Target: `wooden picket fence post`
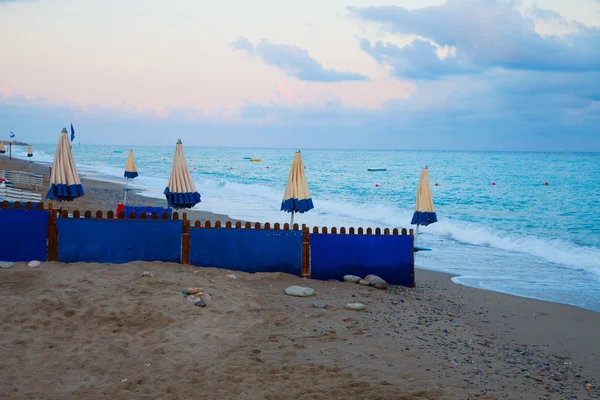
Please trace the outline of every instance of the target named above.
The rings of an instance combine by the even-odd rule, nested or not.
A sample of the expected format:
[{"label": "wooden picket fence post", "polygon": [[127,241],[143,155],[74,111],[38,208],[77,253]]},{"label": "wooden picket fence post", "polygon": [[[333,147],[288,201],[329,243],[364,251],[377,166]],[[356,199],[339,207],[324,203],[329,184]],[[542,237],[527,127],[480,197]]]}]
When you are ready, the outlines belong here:
[{"label": "wooden picket fence post", "polygon": [[190,222],[187,218],[187,213],[183,213],[183,217],[182,240],[182,245],[181,264],[188,265],[190,264],[190,243],[191,245],[190,236]]}]

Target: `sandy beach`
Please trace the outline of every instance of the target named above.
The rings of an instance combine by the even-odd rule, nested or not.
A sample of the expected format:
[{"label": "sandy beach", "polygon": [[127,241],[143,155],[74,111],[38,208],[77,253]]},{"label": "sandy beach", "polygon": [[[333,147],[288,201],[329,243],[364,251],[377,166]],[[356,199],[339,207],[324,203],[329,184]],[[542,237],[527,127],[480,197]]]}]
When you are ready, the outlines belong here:
[{"label": "sandy beach", "polygon": [[[417,270],[417,289],[393,287],[388,292],[351,283],[307,280],[281,273],[253,274],[234,272],[238,279],[226,278],[231,271],[163,263],[95,264],[67,264],[50,262],[33,269],[22,263],[11,269],[0,269],[0,347],[0,398],[13,399],[451,399],[573,399],[600,398],[600,313],[572,307],[454,285],[447,274]],[[122,193],[122,186],[84,179],[85,197],[65,205],[67,209],[113,210]],[[211,297],[202,309],[181,295],[181,289],[198,286]],[[302,298],[286,296],[284,289],[292,284],[315,288],[317,296]],[[135,204],[162,205],[166,202],[142,197],[131,191],[130,197]],[[211,213],[187,212],[190,219],[223,219]],[[358,301],[366,305],[366,311],[345,310],[344,304]],[[13,161],[6,169],[30,168],[25,161]],[[48,166],[34,165],[34,172],[45,173],[47,182]],[[314,301],[328,303],[326,308],[312,307]],[[141,276],[147,270],[153,277]]]},{"label": "sandy beach", "polygon": [[[238,399],[476,399],[598,398],[600,362],[597,336],[600,314],[576,308],[514,297],[455,285],[443,274],[418,271],[418,289],[394,288],[387,292],[351,283],[303,280],[292,275],[235,273],[237,280],[225,278],[230,271],[160,263],[132,263],[124,265],[43,263],[37,270],[21,263],[13,269],[0,270],[1,330],[0,392],[6,399]],[[199,285],[211,298],[205,308],[199,308],[182,296],[180,290]],[[289,284],[314,287],[318,295],[307,298],[296,298],[283,294]],[[345,303],[360,301],[368,307],[361,312],[344,309]],[[329,304],[324,310],[311,307],[314,300]],[[591,381],[592,390],[586,391],[586,381]],[[154,275],[142,278],[144,270]]]}]

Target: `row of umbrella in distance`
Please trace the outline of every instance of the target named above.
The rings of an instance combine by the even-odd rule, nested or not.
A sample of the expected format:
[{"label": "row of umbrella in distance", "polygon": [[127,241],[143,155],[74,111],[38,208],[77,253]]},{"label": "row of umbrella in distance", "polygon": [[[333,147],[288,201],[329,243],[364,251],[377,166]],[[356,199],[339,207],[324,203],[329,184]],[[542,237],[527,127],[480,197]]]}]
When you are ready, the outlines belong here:
[{"label": "row of umbrella in distance", "polygon": [[[84,191],[76,169],[66,128],[62,129],[55,156],[50,181],[51,186],[45,198],[60,202],[73,200],[84,195]],[[201,197],[195,186],[184,154],[182,142],[178,140],[176,146],[171,173],[164,193],[169,207],[177,209],[184,209],[191,208],[201,202]],[[291,225],[293,222],[295,213],[304,213],[314,208],[304,170],[301,154],[299,150],[295,153],[281,205],[281,211],[291,212]],[[417,233],[420,225],[426,226],[437,221],[431,194],[427,166],[422,170],[417,193],[416,205],[411,224],[417,225]],[[132,150],[130,150],[124,174],[128,184],[130,179],[138,177]],[[125,201],[127,190],[126,186],[125,195]]]}]

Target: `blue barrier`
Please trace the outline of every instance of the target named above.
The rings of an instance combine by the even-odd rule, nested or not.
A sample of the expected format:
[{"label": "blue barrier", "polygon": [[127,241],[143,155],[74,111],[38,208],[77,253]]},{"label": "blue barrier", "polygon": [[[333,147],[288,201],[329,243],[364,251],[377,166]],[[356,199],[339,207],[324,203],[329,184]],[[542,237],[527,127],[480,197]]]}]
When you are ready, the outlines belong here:
[{"label": "blue barrier", "polygon": [[115,220],[59,218],[57,222],[58,238],[58,260],[62,262],[99,262],[122,263],[133,261],[151,261],[180,262],[181,258],[182,234],[182,220]]},{"label": "blue barrier", "polygon": [[325,280],[333,279],[340,280],[346,275],[356,275],[364,278],[366,275],[373,274],[377,275],[391,284],[414,287],[414,270],[413,237],[409,235],[351,235],[311,234],[310,238],[311,248],[311,278]]},{"label": "blue barrier", "polygon": [[193,228],[190,233],[190,263],[195,266],[222,268],[248,272],[282,272],[302,276],[302,245],[303,235],[302,231],[266,230],[222,228]]},{"label": "blue barrier", "polygon": [[10,261],[14,262],[38,260],[43,261],[47,260],[46,251],[46,245],[49,214],[47,210],[30,210],[20,209],[0,208],[0,261]]},{"label": "blue barrier", "polygon": [[172,209],[170,208],[157,207],[145,206],[124,206],[125,218],[129,218],[131,211],[135,212],[136,218],[140,219],[140,215],[143,211],[147,213],[147,217],[149,218],[153,212],[157,213],[158,218],[162,217],[163,212],[167,212],[170,219],[172,216]]}]

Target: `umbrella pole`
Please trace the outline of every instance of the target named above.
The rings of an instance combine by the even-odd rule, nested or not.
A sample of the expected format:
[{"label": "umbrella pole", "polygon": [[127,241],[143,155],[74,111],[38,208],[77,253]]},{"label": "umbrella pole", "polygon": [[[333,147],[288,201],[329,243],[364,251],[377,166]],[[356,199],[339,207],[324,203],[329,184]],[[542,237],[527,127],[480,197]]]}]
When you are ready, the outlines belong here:
[{"label": "umbrella pole", "polygon": [[416,226],[414,238],[414,245],[416,245],[418,240],[419,230],[419,225],[417,224]]},{"label": "umbrella pole", "polygon": [[294,219],[294,211],[292,211],[291,214],[291,221],[290,228],[293,229]]},{"label": "umbrella pole", "polygon": [[126,186],[124,196],[124,204],[123,202],[124,206],[126,203],[127,191],[129,179],[126,179]]}]

